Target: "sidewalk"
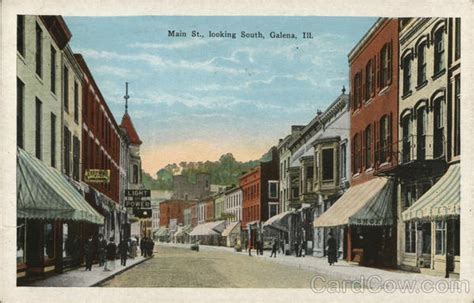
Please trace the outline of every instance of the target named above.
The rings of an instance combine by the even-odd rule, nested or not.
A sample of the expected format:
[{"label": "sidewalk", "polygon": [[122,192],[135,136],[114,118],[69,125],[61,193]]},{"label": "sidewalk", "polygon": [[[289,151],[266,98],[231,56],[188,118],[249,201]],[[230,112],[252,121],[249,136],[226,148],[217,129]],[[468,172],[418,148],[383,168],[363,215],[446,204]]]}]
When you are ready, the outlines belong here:
[{"label": "sidewalk", "polygon": [[85,271],[84,265],[80,268],[68,271],[64,273],[55,275],[42,280],[35,281],[24,286],[41,287],[90,287],[95,286],[112,278],[116,275],[121,273],[149,259],[151,259],[138,256],[134,259],[128,259],[126,268],[120,265],[120,259],[115,260],[115,271],[104,271],[104,267],[100,267],[96,264],[93,265],[91,271]]},{"label": "sidewalk", "polygon": [[[364,283],[370,288],[380,288],[389,280],[392,287],[393,282],[398,286],[403,285],[407,281],[414,284],[417,289],[422,286],[422,282],[426,283],[427,280],[432,285],[442,282],[460,280],[456,278],[447,279],[442,277],[398,270],[371,268],[349,263],[344,260],[340,260],[333,266],[328,265],[327,258],[310,256],[302,257],[289,256],[278,254],[276,258],[270,258],[270,251],[264,251],[263,255],[257,256],[255,250],[252,250],[252,256],[269,262],[273,262],[316,272],[327,278],[332,279],[354,281],[360,281]],[[219,246],[214,246],[200,245],[200,250],[213,250],[226,251],[230,253],[249,255],[247,251],[237,252],[232,248]],[[164,243],[158,243],[158,246],[165,246],[190,249],[190,244]]]}]

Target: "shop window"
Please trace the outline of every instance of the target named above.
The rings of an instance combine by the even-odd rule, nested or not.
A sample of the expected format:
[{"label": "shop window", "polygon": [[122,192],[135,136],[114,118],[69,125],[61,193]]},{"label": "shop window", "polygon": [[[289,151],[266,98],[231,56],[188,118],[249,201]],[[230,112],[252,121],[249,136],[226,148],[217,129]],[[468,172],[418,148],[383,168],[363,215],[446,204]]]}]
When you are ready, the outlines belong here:
[{"label": "shop window", "polygon": [[431,223],[423,223],[422,226],[422,253],[427,254],[431,254]]},{"label": "shop window", "polygon": [[444,70],[445,66],[445,60],[444,55],[445,51],[444,40],[444,28],[442,27],[435,32],[434,37],[434,75],[436,75]]},{"label": "shop window", "polygon": [[17,264],[22,264],[26,263],[26,226],[27,222],[26,219],[17,219],[17,243],[16,256],[16,260]]},{"label": "shop window", "polygon": [[43,240],[44,238],[43,247],[43,253],[45,261],[49,260],[54,259],[54,231],[53,224],[51,223],[45,223],[43,226]]},{"label": "shop window", "polygon": [[329,181],[334,179],[334,150],[333,148],[329,148],[327,149],[323,149],[322,154],[322,167],[323,165],[322,177],[323,181]]},{"label": "shop window", "polygon": [[446,234],[445,225],[446,227],[445,221],[436,221],[435,223],[435,227],[436,235],[435,233],[436,239],[436,255],[444,255],[445,253],[445,240]]},{"label": "shop window", "polygon": [[418,47],[417,56],[417,85],[420,86],[426,82],[426,68],[427,64],[426,59],[426,42],[422,42]]},{"label": "shop window", "polygon": [[409,222],[405,223],[405,252],[410,253],[415,253],[416,249],[416,223],[414,222]]}]

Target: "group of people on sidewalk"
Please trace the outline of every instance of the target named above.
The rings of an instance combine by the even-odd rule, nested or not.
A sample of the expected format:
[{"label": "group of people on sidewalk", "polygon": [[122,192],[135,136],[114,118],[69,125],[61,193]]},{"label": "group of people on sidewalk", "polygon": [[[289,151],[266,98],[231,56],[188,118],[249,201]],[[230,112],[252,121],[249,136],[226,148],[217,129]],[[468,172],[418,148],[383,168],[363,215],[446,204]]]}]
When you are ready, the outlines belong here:
[{"label": "group of people on sidewalk", "polygon": [[[136,238],[125,239],[123,238],[117,246],[113,237],[110,238],[108,244],[101,233],[98,237],[95,242],[91,234],[89,237],[84,246],[85,270],[91,271],[94,259],[97,259],[99,267],[104,266],[104,271],[111,271],[115,270],[115,261],[119,255],[122,266],[126,266],[126,262],[129,257],[133,259],[137,256],[137,245],[138,239]],[[141,240],[140,245],[141,255],[145,257],[153,256],[154,241],[146,237]]]}]

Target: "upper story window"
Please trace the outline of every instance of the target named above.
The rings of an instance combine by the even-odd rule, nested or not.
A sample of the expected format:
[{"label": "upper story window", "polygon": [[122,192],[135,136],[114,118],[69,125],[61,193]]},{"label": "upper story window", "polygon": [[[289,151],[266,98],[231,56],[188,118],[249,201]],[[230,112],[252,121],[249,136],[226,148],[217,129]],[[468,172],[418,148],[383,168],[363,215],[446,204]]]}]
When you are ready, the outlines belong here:
[{"label": "upper story window", "polygon": [[366,169],[372,167],[372,129],[370,124],[366,129],[365,132],[365,149],[365,165]]},{"label": "upper story window", "polygon": [[386,115],[381,118],[380,123],[379,137],[380,143],[380,161],[381,163],[386,162],[388,155],[388,149],[389,141],[388,143],[389,137],[389,120],[387,115]]},{"label": "upper story window", "polygon": [[365,94],[366,98],[365,99],[367,100],[374,96],[375,92],[375,70],[374,66],[376,61],[372,59],[367,63],[366,68],[366,73]]},{"label": "upper story window", "polygon": [[416,144],[417,148],[417,160],[423,160],[425,159],[426,149],[426,138],[427,120],[427,116],[425,107],[422,107],[417,110],[416,116],[417,124]]},{"label": "upper story window", "polygon": [[361,164],[360,161],[361,157],[360,156],[360,139],[358,134],[357,134],[353,137],[352,144],[353,145],[352,152],[352,160],[353,174],[359,173]]},{"label": "upper story window", "polygon": [[444,155],[444,144],[445,140],[444,131],[445,120],[444,105],[444,99],[445,98],[441,97],[434,101],[434,130],[433,139],[434,145],[433,158],[437,158]]},{"label": "upper story window", "polygon": [[340,175],[342,179],[345,179],[347,177],[346,174],[346,164],[347,158],[346,143],[342,143],[340,147],[341,152],[340,153]]},{"label": "upper story window", "polygon": [[65,66],[64,65],[63,86],[63,97],[64,109],[68,114],[69,110],[69,72],[67,67]]},{"label": "upper story window", "polygon": [[461,117],[460,110],[461,104],[460,106],[461,98],[460,94],[461,88],[461,82],[460,75],[457,75],[455,79],[455,94],[454,115],[454,156],[460,155],[460,146],[461,142],[460,131],[460,119]]},{"label": "upper story window", "polygon": [[402,60],[403,78],[403,95],[408,95],[411,91],[411,54],[407,54]]},{"label": "upper story window", "polygon": [[36,23],[36,51],[35,55],[36,63],[36,74],[41,77],[42,77],[42,59],[43,53],[42,40],[42,30],[38,23],[37,25]]},{"label": "upper story window", "polygon": [[410,115],[408,115],[402,118],[402,136],[403,140],[402,147],[402,158],[403,162],[407,162],[411,160],[411,120]]},{"label": "upper story window", "polygon": [[25,95],[24,93],[25,89],[25,85],[18,77],[17,79],[17,146],[23,148],[24,144],[24,115],[25,99],[24,101]]},{"label": "upper story window", "polygon": [[132,176],[133,178],[132,180],[133,184],[137,184],[139,183],[138,178],[139,173],[138,170],[138,165],[134,164],[133,167],[133,172]]},{"label": "upper story window", "polygon": [[426,42],[422,42],[418,47],[417,54],[417,85],[419,86],[425,83],[426,81],[426,65],[427,67],[426,58]]},{"label": "upper story window", "polygon": [[434,36],[434,75],[435,75],[441,72],[445,67],[445,61],[444,54],[445,56],[444,35],[444,27],[440,27],[435,33]]},{"label": "upper story window", "polygon": [[386,43],[383,47],[380,52],[380,67],[379,86],[382,88],[389,85],[391,82],[392,66],[392,50],[391,43]]},{"label": "upper story window", "polygon": [[50,82],[50,88],[52,93],[56,93],[56,50],[51,44],[50,51],[51,55],[51,59]]},{"label": "upper story window", "polygon": [[17,50],[24,58],[25,56],[25,46],[24,42],[25,38],[25,20],[24,15],[17,15]]},{"label": "upper story window", "polygon": [[42,158],[42,101],[37,98],[36,97],[35,108],[35,154],[37,158],[41,160]]},{"label": "upper story window", "polygon": [[357,72],[354,78],[354,89],[353,104],[353,108],[354,110],[360,107],[361,106],[362,96],[361,72]]},{"label": "upper story window", "polygon": [[334,149],[332,148],[327,148],[322,150],[322,180],[325,181],[329,181],[334,179]]},{"label": "upper story window", "polygon": [[455,60],[459,59],[461,56],[461,20],[460,18],[456,18],[455,21]]},{"label": "upper story window", "polygon": [[76,82],[74,82],[74,120],[77,124],[79,120],[79,92],[78,83]]}]

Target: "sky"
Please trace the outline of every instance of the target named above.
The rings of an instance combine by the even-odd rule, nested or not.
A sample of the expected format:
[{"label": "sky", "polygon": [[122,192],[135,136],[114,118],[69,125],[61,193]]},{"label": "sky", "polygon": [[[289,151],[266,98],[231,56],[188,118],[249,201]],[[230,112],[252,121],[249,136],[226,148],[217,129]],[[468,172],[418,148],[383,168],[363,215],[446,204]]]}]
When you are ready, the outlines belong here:
[{"label": "sky", "polygon": [[[289,134],[291,125],[305,125],[314,117],[318,109],[323,110],[341,94],[342,85],[348,88],[348,66],[347,55],[373,24],[377,18],[357,17],[246,17],[135,16],[131,17],[64,17],[72,35],[70,45],[73,51],[83,55],[110,109],[119,124],[124,113],[125,82],[129,82],[129,114],[142,141],[141,152],[143,169],[153,175],[166,164],[184,161],[216,161],[223,154],[231,152],[238,161],[257,160],[282,138]],[[241,38],[241,31],[248,33],[260,32],[264,38]],[[270,38],[270,32],[292,34],[297,38]],[[209,32],[220,34],[235,33],[237,37],[209,37]],[[186,33],[186,37],[173,37],[168,35],[170,30]],[[303,39],[303,32],[310,32],[313,39]],[[200,32],[200,36],[192,37],[192,31]]]}]

